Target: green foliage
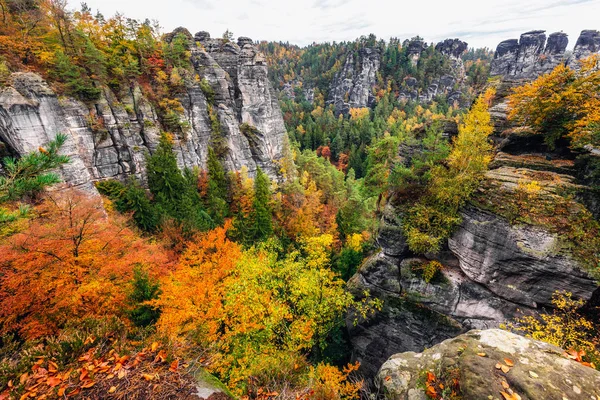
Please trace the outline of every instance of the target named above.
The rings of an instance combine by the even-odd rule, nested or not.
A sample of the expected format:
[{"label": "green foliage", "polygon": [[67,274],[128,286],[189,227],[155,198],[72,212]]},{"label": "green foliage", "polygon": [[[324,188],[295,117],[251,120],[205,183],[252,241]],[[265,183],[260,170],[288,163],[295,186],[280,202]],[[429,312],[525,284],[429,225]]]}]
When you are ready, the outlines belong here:
[{"label": "green foliage", "polygon": [[64,84],[67,93],[76,97],[83,101],[94,101],[100,99],[101,91],[90,77],[86,73],[85,69],[74,63],[71,58],[61,51],[56,52],[56,62],[53,72],[58,80]]},{"label": "green foliage", "polygon": [[129,319],[138,327],[144,327],[154,324],[160,316],[160,310],[147,303],[158,298],[161,293],[159,283],[151,279],[147,271],[137,266],[134,270],[134,275],[132,283],[132,289],[128,297],[129,302],[132,308],[128,312]]},{"label": "green foliage", "polygon": [[10,76],[11,73],[5,61],[0,57],[0,87],[4,86]]},{"label": "green foliage", "polygon": [[210,84],[206,78],[202,78],[200,81],[200,87],[206,98],[209,105],[213,106],[215,103],[215,93]]},{"label": "green foliage", "polygon": [[147,195],[145,189],[140,186],[139,182],[132,180],[127,186],[123,194],[116,203],[118,210],[122,212],[133,212],[133,219],[138,227],[144,231],[149,232],[154,232],[158,229],[160,221],[160,216],[157,210],[153,205]]},{"label": "green foliage", "polygon": [[154,202],[160,213],[173,219],[181,224],[186,231],[196,230],[204,231],[213,227],[214,223],[203,207],[196,186],[198,178],[194,172],[187,170],[182,174],[177,165],[177,161],[173,149],[172,140],[167,134],[163,134],[155,153],[148,157],[147,161],[148,181],[149,188],[154,197]]},{"label": "green foliage", "polygon": [[351,248],[345,247],[341,251],[334,263],[334,270],[341,275],[339,276],[346,281],[350,279],[356,272],[364,259],[364,255],[363,251]]},{"label": "green foliage", "polygon": [[166,63],[176,68],[186,68],[190,66],[189,38],[183,33],[177,33],[172,39],[169,43],[165,43],[164,52],[164,56]]},{"label": "green foliage", "polygon": [[259,168],[257,168],[256,177],[254,183],[254,196],[252,206],[252,210],[250,214],[250,234],[254,241],[262,241],[270,237],[273,232],[272,221],[272,213],[270,204],[271,198],[270,180],[266,174]]},{"label": "green foliage", "polygon": [[4,168],[6,174],[0,176],[0,203],[25,197],[35,197],[46,187],[59,182],[60,180],[58,175],[49,171],[69,162],[68,156],[58,154],[61,147],[67,140],[67,136],[59,133],[54,140],[48,143],[47,148],[41,148],[37,151],[29,153],[18,160],[10,157],[4,158],[2,161]]},{"label": "green foliage", "polygon": [[208,183],[206,201],[207,208],[212,219],[217,225],[221,225],[228,214],[229,206],[227,202],[229,185],[224,167],[217,157],[212,147],[209,147],[208,152],[207,168],[208,172]]},{"label": "green foliage", "polygon": [[[487,107],[487,99],[493,94],[487,93],[485,97],[481,96],[466,115],[459,127],[459,134],[454,140],[445,165],[431,165],[427,175],[426,184],[423,195],[415,202],[407,206],[403,220],[403,228],[410,249],[416,253],[437,252],[446,238],[450,236],[453,230],[460,222],[459,210],[472,195],[477,188],[490,162],[492,147],[488,140],[488,136],[492,133],[493,129]],[[425,156],[426,161],[438,160],[439,151],[434,151],[429,156]],[[437,140],[430,140],[428,148],[436,148]]]}]

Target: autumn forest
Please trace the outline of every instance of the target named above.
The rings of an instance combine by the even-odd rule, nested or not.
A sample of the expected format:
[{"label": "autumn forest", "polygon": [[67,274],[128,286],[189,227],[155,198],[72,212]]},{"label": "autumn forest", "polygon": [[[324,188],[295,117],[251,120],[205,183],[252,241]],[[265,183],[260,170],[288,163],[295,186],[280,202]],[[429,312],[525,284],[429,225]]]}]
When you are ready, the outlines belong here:
[{"label": "autumn forest", "polygon": [[[302,47],[282,42],[257,42],[226,32],[218,38],[181,28],[166,34],[155,21],[138,21],[119,14],[108,17],[84,4],[76,10],[62,0],[0,0],[0,399],[115,398],[154,399],[405,399],[394,385],[396,374],[376,371],[393,353],[424,350],[472,329],[497,328],[563,348],[566,360],[593,372],[600,367],[598,280],[600,276],[600,152],[600,74],[598,53],[589,53],[575,64],[563,63],[527,79],[511,79],[489,73],[501,55],[486,48],[471,48],[459,41],[429,44],[421,38],[381,40],[372,35],[349,42],[329,42]],[[474,399],[465,370],[445,365],[414,372],[415,386],[428,399]],[[497,399],[542,399],[510,377],[497,389]],[[491,371],[508,377],[518,354]],[[494,357],[492,350],[479,350],[479,359]],[[489,265],[496,269],[493,278],[484,276]]]}]

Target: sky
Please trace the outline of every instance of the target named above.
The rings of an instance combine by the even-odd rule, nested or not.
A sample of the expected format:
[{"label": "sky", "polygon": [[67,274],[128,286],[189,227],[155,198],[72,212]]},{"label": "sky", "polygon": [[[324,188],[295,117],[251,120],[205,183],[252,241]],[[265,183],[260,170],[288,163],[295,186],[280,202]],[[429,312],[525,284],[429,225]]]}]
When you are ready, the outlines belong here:
[{"label": "sky", "polygon": [[[119,12],[130,18],[158,20],[165,33],[179,26],[187,27],[192,34],[201,30],[210,32],[213,37],[220,37],[227,28],[236,36],[246,36],[256,40],[283,41],[303,46],[316,42],[353,40],[363,35],[374,33],[379,38],[387,39],[394,37],[405,39],[418,35],[428,42],[435,42],[448,38],[459,38],[469,43],[469,47],[486,47],[494,49],[499,42],[506,39],[518,38],[521,33],[532,30],[546,30],[547,34],[558,31],[566,32],[569,36],[569,48],[573,47],[582,29],[600,29],[600,0],[441,0],[275,0],[86,0],[87,4],[95,11],[100,11],[107,17]],[[69,0],[71,8],[78,8],[81,1]]]}]

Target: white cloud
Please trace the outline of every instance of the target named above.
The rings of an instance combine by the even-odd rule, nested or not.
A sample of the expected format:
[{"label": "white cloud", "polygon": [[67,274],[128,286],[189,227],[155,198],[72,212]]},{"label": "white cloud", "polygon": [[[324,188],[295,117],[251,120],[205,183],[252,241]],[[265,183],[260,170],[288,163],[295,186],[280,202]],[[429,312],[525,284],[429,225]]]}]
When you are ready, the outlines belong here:
[{"label": "white cloud", "polygon": [[[255,40],[289,41],[303,46],[314,42],[351,40],[371,32],[384,39],[394,36],[403,39],[419,35],[430,41],[437,41],[450,37],[458,37],[477,47],[485,46],[494,48],[501,40],[518,37],[521,33],[536,29],[544,29],[549,33],[561,30],[568,33],[572,47],[582,29],[600,29],[600,0],[475,0],[412,0],[408,2],[400,0],[252,0],[248,1],[236,0],[171,0],[167,1],[147,0],[86,0],[89,6],[107,16],[119,11],[129,17],[140,19],[157,19],[167,32],[178,26],[184,26],[193,33],[202,30],[208,31],[214,36],[220,36],[227,28],[239,36],[248,36]],[[78,7],[79,1],[71,0],[71,7]]]}]

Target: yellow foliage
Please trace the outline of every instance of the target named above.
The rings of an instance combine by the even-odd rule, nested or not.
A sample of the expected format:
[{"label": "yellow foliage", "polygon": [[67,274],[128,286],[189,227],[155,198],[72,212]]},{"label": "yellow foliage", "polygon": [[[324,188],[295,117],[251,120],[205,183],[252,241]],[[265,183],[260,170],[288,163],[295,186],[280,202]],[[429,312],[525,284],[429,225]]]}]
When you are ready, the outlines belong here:
[{"label": "yellow foliage", "polygon": [[301,244],[302,250],[305,252],[307,265],[312,268],[321,268],[325,267],[329,264],[332,247],[334,240],[333,234],[323,234],[322,235],[305,238],[302,239]]},{"label": "yellow foliage", "polygon": [[539,340],[567,349],[585,350],[590,354],[596,353],[599,356],[595,343],[599,340],[595,331],[592,322],[578,314],[577,310],[585,304],[583,300],[576,300],[572,298],[572,293],[564,291],[565,292],[555,292],[552,299],[552,303],[556,310],[551,314],[543,314],[538,318],[531,316],[527,316],[516,319],[515,323],[510,323],[503,327],[508,329],[525,333],[528,337]]},{"label": "yellow foliage", "polygon": [[370,109],[368,108],[350,108],[349,113],[351,117],[351,120],[358,121],[368,117],[370,114]]},{"label": "yellow foliage", "polygon": [[351,249],[355,251],[359,251],[361,250],[364,239],[362,234],[356,233],[354,233],[347,236],[346,241],[346,246]]},{"label": "yellow foliage", "polygon": [[311,387],[314,392],[313,398],[325,400],[350,399],[355,399],[360,398],[359,393],[365,383],[361,380],[352,381],[351,374],[359,368],[359,363],[354,364],[349,364],[340,371],[337,367],[321,364],[311,368],[310,376],[311,378]]},{"label": "yellow foliage", "polygon": [[567,136],[571,139],[573,147],[582,147],[588,144],[600,145],[600,99],[597,94],[600,89],[600,71],[597,67],[599,59],[598,55],[594,55],[581,62],[581,69],[575,71],[560,63],[552,72],[541,76],[534,81],[517,88],[509,98],[509,118],[516,122],[532,128],[537,133],[544,135],[548,144],[553,145],[556,140],[563,136]]}]

